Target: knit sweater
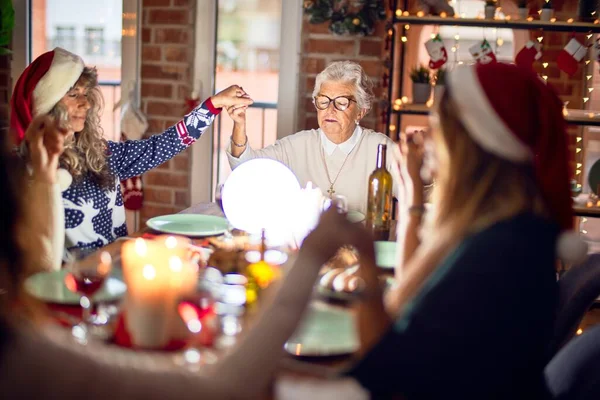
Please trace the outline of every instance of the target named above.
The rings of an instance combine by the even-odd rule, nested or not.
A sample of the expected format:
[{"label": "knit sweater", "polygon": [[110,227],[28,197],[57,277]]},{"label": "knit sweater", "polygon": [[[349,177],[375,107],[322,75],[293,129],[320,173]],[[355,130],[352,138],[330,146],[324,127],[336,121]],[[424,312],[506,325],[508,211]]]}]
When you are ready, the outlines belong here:
[{"label": "knit sweater", "polygon": [[120,185],[121,180],[140,175],[172,158],[195,142],[210,125],[220,110],[216,110],[209,99],[188,114],[179,122],[162,133],[143,140],[130,140],[123,142],[107,141],[107,159],[108,165],[115,178],[113,189],[108,191],[89,179],[85,179],[80,183],[70,185],[62,194],[65,216],[66,248],[96,249],[114,241],[116,238],[127,235],[125,213]]},{"label": "knit sweater", "polygon": [[[332,182],[336,194],[346,196],[349,209],[365,213],[367,200],[369,175],[376,167],[377,148],[380,143],[387,144],[387,168],[392,171],[396,170],[399,151],[395,150],[397,146],[389,137],[369,129],[358,127],[350,142],[357,135],[356,144],[350,148],[344,149],[344,143],[333,147],[333,151],[330,155],[325,149],[330,147],[325,135],[319,130],[305,130],[278,140],[273,145],[257,150],[253,150],[248,146],[240,156],[236,158],[231,153],[231,143],[227,150],[230,166],[234,169],[242,163],[255,158],[267,158],[276,160],[287,166],[296,176],[303,188],[310,181],[322,190],[326,196]],[[394,181],[394,196],[398,198],[398,184]]]}]

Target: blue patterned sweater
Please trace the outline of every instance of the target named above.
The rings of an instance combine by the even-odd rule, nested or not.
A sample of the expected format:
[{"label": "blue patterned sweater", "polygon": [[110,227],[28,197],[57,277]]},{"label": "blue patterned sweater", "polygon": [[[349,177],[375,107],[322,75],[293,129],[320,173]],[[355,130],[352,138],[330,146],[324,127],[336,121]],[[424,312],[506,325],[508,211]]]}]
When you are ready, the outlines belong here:
[{"label": "blue patterned sweater", "polygon": [[95,183],[87,179],[78,184],[72,183],[62,194],[65,211],[65,244],[68,249],[80,248],[85,249],[96,249],[114,241],[116,238],[127,235],[127,230],[120,181],[129,178],[140,175],[156,167],[172,158],[195,142],[210,125],[220,110],[215,108],[209,99],[188,114],[179,122],[162,133],[143,140],[130,140],[123,142],[108,141],[108,165],[115,177],[114,189],[109,191],[103,189]]}]

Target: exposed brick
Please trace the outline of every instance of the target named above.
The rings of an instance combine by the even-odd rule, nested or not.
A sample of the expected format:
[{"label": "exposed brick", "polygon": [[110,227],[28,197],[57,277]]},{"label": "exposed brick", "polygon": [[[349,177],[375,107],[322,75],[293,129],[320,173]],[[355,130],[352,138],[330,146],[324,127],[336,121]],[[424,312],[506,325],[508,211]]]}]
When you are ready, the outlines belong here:
[{"label": "exposed brick", "polygon": [[182,107],[180,103],[167,102],[161,101],[148,101],[147,108],[147,113],[151,115],[158,116],[165,116],[167,117],[181,114]]},{"label": "exposed brick", "polygon": [[189,8],[188,9],[188,13],[189,11],[189,9],[192,5],[192,1],[190,0],[174,0],[174,6],[183,7]]},{"label": "exposed brick", "polygon": [[143,0],[143,8],[152,7],[167,7],[171,5],[171,0]]},{"label": "exposed brick", "polygon": [[303,29],[305,32],[321,34],[330,34],[329,25],[328,23],[313,24],[309,22],[309,18],[305,17],[303,21]]},{"label": "exposed brick", "polygon": [[141,68],[141,73],[142,79],[158,79],[165,80],[182,81],[187,79],[189,74],[189,66],[180,67],[180,66],[163,65],[143,64]]},{"label": "exposed brick", "polygon": [[192,14],[188,12],[190,11],[184,10],[156,9],[158,10],[149,10],[149,14],[147,19],[148,23],[153,24],[174,24],[181,25],[185,24],[190,23],[190,17]]},{"label": "exposed brick", "polygon": [[189,193],[186,191],[175,191],[175,205],[185,207],[189,207]]},{"label": "exposed brick", "polygon": [[164,121],[163,121],[159,119],[150,118],[149,120],[148,118],[148,133],[159,133],[164,131],[165,129]]},{"label": "exposed brick", "polygon": [[190,167],[190,160],[186,153],[182,153],[171,160],[172,164],[172,168],[176,171],[188,171]]},{"label": "exposed brick", "polygon": [[354,56],[356,53],[356,40],[344,40],[322,39],[310,39],[305,42],[305,46],[304,51],[310,53],[340,54],[348,56]]},{"label": "exposed brick", "polygon": [[383,71],[383,62],[380,60],[376,60],[372,61],[368,60],[362,60],[359,62],[362,67],[367,75],[374,78],[379,78]]},{"label": "exposed brick", "polygon": [[171,171],[171,160],[168,161],[163,163],[159,165],[154,169],[162,171],[167,172]]},{"label": "exposed brick", "polygon": [[318,121],[316,115],[307,115],[307,117],[305,119],[305,127],[307,127],[307,129],[316,129],[317,126],[318,128]]},{"label": "exposed brick", "polygon": [[314,77],[310,77],[306,78],[306,92],[308,93],[312,93],[313,88],[314,89],[316,82],[316,78]]},{"label": "exposed brick", "polygon": [[162,54],[160,46],[156,46],[148,45],[144,44],[143,46],[142,44],[142,59],[145,61],[160,61],[161,59],[161,54]]},{"label": "exposed brick", "polygon": [[361,55],[377,57],[381,57],[383,44],[382,40],[362,40],[358,43],[360,43],[359,54]]},{"label": "exposed brick", "polygon": [[150,43],[151,41],[151,29],[147,28],[142,28],[142,43]]},{"label": "exposed brick", "polygon": [[180,211],[180,207],[170,206],[164,206],[152,204],[144,204],[140,212],[141,220],[145,221],[151,218],[162,215],[174,214]]},{"label": "exposed brick", "polygon": [[156,203],[171,204],[173,201],[173,191],[170,189],[161,189],[152,187],[148,187],[144,189],[144,201],[152,202]]},{"label": "exposed brick", "polygon": [[152,170],[145,175],[145,181],[147,185],[152,186],[152,185],[169,187],[180,188],[188,188],[189,182],[189,176],[182,174],[176,174],[169,172],[164,171]]},{"label": "exposed brick", "polygon": [[177,47],[171,46],[166,48],[164,52],[166,61],[173,62],[189,63],[190,51],[188,47]]},{"label": "exposed brick", "polygon": [[317,74],[322,71],[325,67],[325,60],[316,58],[304,58],[302,61],[301,72],[312,74]]},{"label": "exposed brick", "polygon": [[171,84],[155,83],[142,83],[141,92],[141,97],[146,97],[171,98],[173,93],[173,87]]},{"label": "exposed brick", "polygon": [[154,31],[154,42],[158,44],[180,44],[191,45],[191,33],[189,29],[181,28],[156,28]]}]

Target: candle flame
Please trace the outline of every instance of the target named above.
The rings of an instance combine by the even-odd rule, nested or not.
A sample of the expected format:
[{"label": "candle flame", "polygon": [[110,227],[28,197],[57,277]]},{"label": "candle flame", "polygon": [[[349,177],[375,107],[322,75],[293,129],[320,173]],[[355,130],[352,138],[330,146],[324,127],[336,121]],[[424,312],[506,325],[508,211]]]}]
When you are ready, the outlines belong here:
[{"label": "candle flame", "polygon": [[173,256],[169,258],[169,265],[170,269],[174,272],[181,272],[183,267],[182,259],[176,256]]},{"label": "candle flame", "polygon": [[112,261],[111,255],[108,252],[104,251],[100,254],[100,259],[103,264],[110,264]]},{"label": "candle flame", "polygon": [[151,265],[148,264],[143,267],[142,272],[143,277],[148,280],[153,280],[156,276],[156,272],[155,268]]},{"label": "candle flame", "polygon": [[140,238],[137,238],[135,242],[135,250],[138,255],[145,256],[147,252],[147,246],[144,239]]},{"label": "candle flame", "polygon": [[173,249],[177,247],[177,240],[174,236],[170,236],[166,238],[165,242],[165,246],[170,249]]}]

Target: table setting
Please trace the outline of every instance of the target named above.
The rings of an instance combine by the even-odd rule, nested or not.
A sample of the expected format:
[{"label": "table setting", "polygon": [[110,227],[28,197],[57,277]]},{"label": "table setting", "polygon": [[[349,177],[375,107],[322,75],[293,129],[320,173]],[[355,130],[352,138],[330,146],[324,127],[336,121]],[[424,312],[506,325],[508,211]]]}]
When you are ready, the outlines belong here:
[{"label": "table setting", "polygon": [[[152,359],[167,367],[182,367],[194,371],[213,363],[230,349],[251,326],[254,319],[286,273],[304,239],[317,223],[321,212],[331,206],[345,207],[343,196],[329,198],[311,184],[301,189],[295,177],[291,178],[282,164],[269,160],[257,160],[238,167],[220,189],[221,198],[218,202],[197,204],[177,214],[160,216],[148,220],[146,229],[118,240],[97,251],[77,254],[59,271],[36,274],[27,279],[25,286],[28,293],[46,305],[52,318],[82,347],[94,348],[94,343],[109,343],[112,350],[104,355],[119,353]],[[353,307],[364,284],[356,274],[359,267],[358,256],[352,248],[342,248],[336,257],[323,266],[315,286],[313,299],[300,325],[284,347],[289,356],[305,361],[330,363],[329,359],[352,356],[360,347]],[[393,269],[397,255],[396,242],[375,242],[377,263],[382,272],[381,283],[385,289],[393,284]],[[365,215],[356,211],[346,214],[353,223],[362,223]],[[275,187],[267,182],[278,182]]]}]

